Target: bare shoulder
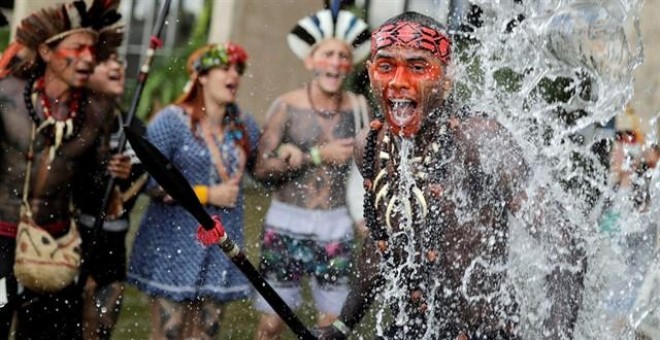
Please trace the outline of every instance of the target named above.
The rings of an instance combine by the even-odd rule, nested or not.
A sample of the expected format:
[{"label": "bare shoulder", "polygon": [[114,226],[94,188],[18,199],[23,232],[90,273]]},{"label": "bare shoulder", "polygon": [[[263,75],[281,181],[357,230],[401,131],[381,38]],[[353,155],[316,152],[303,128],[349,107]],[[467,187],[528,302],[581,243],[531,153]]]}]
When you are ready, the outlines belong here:
[{"label": "bare shoulder", "polygon": [[461,124],[461,130],[466,133],[471,134],[495,134],[506,130],[503,125],[496,120],[492,118],[485,116],[472,116],[474,117],[469,117],[463,120]]},{"label": "bare shoulder", "polygon": [[277,100],[285,104],[296,107],[307,107],[308,105],[307,93],[305,88],[299,88],[286,93],[280,96]]},{"label": "bare shoulder", "polygon": [[23,93],[26,85],[26,81],[15,77],[8,77],[0,79],[0,97],[3,101],[7,101],[14,102],[18,100],[23,100]]},{"label": "bare shoulder", "polygon": [[90,91],[86,91],[86,96],[87,100],[85,112],[88,117],[88,122],[95,126],[101,126],[105,122],[107,117],[111,117],[113,115],[114,111],[113,103],[103,97],[96,95]]}]

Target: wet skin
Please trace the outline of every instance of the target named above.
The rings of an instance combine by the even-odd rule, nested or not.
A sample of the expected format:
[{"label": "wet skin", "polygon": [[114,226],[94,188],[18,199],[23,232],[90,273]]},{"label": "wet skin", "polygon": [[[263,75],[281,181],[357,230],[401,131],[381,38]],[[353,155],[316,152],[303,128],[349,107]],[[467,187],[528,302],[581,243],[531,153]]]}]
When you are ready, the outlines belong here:
[{"label": "wet skin", "polygon": [[446,86],[448,81],[445,76],[445,66],[428,51],[416,49],[409,49],[399,46],[394,46],[380,49],[367,64],[373,92],[383,110],[388,123],[393,133],[409,139],[418,133],[427,115],[442,104]]},{"label": "wet skin", "polygon": [[[384,193],[376,204],[377,228],[384,228],[389,217],[391,228],[386,247],[379,250],[376,242],[365,242],[362,256],[358,256],[358,281],[342,310],[341,319],[351,326],[357,323],[377,292],[382,289],[395,294],[386,299],[408,327],[395,329],[397,336],[404,338],[419,338],[429,331],[432,338],[455,339],[462,331],[491,338],[498,333],[506,334],[506,338],[515,338],[519,311],[506,268],[509,233],[509,215],[519,215],[522,202],[526,201],[526,183],[529,173],[520,148],[506,129],[494,120],[471,114],[460,114],[444,103],[444,94],[450,84],[440,60],[425,50],[392,46],[377,51],[368,64],[372,88],[386,119],[385,126],[376,137],[375,175],[384,170],[383,179],[374,184],[373,193]],[[551,268],[546,285],[551,310],[543,328],[551,338],[561,333],[570,334],[580,301],[582,273],[556,266]],[[584,265],[579,248],[561,214],[544,214],[551,207],[529,201],[530,209],[546,220],[547,227],[540,227],[534,219],[524,221],[537,238],[540,231],[555,230],[553,245],[563,250],[559,263],[570,263],[576,269]],[[409,194],[409,184],[420,188],[429,212],[424,215],[416,197]],[[365,134],[356,148],[356,158],[360,165],[364,160]],[[401,160],[404,141],[412,142],[411,157]],[[408,176],[401,175],[400,162],[406,162],[411,170]],[[381,264],[381,255],[392,262]],[[405,208],[405,200],[412,207],[408,213]],[[386,159],[379,157],[384,153],[389,154]],[[413,161],[428,158],[428,162]],[[384,143],[385,135],[391,140]]]}]

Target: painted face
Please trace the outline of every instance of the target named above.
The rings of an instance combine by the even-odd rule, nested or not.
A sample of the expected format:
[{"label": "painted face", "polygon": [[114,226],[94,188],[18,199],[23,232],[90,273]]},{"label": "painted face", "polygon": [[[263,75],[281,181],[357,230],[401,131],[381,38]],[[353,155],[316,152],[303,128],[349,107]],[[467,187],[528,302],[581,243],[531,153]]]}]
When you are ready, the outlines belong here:
[{"label": "painted face", "polygon": [[437,56],[426,50],[394,45],[378,50],[367,64],[371,85],[375,95],[378,100],[392,132],[406,138],[412,138],[417,134],[429,113],[441,105],[444,98],[444,88],[446,84],[444,69],[442,62]]},{"label": "painted face", "polygon": [[124,63],[117,54],[112,54],[109,59],[100,63],[94,68],[94,72],[90,77],[88,85],[91,89],[98,92],[116,97],[120,97],[124,94],[125,76],[125,67]]},{"label": "painted face", "polygon": [[201,76],[199,80],[202,84],[205,97],[209,98],[221,105],[223,104],[232,103],[236,100],[237,93],[240,83],[241,76],[243,69],[242,65],[232,63],[228,65],[222,65],[211,69],[205,74]]},{"label": "painted face", "polygon": [[350,48],[344,42],[334,39],[327,39],[320,43],[305,60],[305,64],[308,69],[314,72],[315,80],[323,92],[330,93],[336,93],[341,90],[344,80],[351,70],[352,64],[352,56]]},{"label": "painted face", "polygon": [[96,39],[94,35],[86,32],[78,32],[67,36],[60,41],[56,46],[45,53],[46,73],[54,78],[53,80],[59,81],[75,88],[86,85],[93,71],[95,62],[95,51]]}]

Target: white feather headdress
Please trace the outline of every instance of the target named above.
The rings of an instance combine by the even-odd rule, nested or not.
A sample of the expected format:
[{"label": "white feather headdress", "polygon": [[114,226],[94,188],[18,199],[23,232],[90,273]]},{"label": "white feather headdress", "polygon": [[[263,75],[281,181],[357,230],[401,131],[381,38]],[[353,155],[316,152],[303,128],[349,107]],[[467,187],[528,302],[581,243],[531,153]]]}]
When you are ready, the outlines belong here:
[{"label": "white feather headdress", "polygon": [[356,64],[365,59],[370,54],[370,32],[368,26],[364,21],[348,11],[340,10],[335,13],[329,9],[325,9],[317,12],[300,20],[287,37],[288,45],[296,56],[303,60],[308,55],[317,44],[326,39],[334,38],[345,42],[352,49],[353,63]]}]

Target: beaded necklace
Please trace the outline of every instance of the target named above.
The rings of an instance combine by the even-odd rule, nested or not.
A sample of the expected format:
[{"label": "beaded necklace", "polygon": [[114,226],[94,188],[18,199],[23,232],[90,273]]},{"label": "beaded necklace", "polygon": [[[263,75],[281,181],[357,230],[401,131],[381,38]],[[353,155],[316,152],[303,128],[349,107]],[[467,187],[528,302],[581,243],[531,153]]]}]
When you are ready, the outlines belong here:
[{"label": "beaded necklace", "polygon": [[[370,124],[371,128],[367,140],[363,168],[365,191],[364,201],[365,219],[368,227],[371,231],[381,251],[385,251],[387,241],[392,231],[392,218],[396,213],[395,205],[400,205],[408,217],[417,222],[424,221],[429,211],[426,198],[421,188],[427,186],[426,182],[429,175],[429,167],[435,167],[432,162],[443,158],[442,153],[450,147],[451,141],[448,124],[442,124],[434,139],[421,153],[412,156],[405,161],[409,161],[413,183],[409,187],[409,197],[402,197],[395,187],[401,179],[398,173],[399,160],[397,156],[399,152],[397,145],[393,141],[394,137],[388,128],[385,132],[382,141],[378,144],[378,134],[383,126],[382,120],[375,120]],[[378,207],[385,207],[385,214],[377,214]],[[375,165],[379,164],[378,173]]]},{"label": "beaded necklace", "polygon": [[342,97],[340,92],[339,98],[336,101],[336,106],[334,110],[320,110],[316,108],[312,99],[311,90],[311,82],[307,87],[307,92],[308,100],[309,100],[312,111],[324,118],[330,118],[340,112],[341,106]]},{"label": "beaded necklace", "polygon": [[[78,135],[84,119],[84,112],[80,110],[82,101],[83,103],[81,90],[72,90],[69,101],[68,114],[65,119],[59,119],[54,117],[52,113],[52,104],[45,92],[45,83],[44,76],[35,81],[33,77],[27,82],[24,91],[24,102],[30,117],[37,127],[37,132],[42,134],[46,139],[48,144],[52,146],[49,152],[49,160],[54,160],[55,153],[62,143],[68,142]],[[37,114],[34,103],[39,100],[42,108],[42,112],[45,119],[43,121]]]}]

